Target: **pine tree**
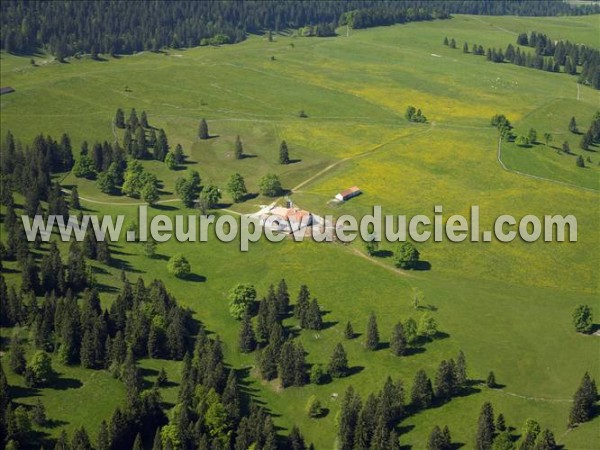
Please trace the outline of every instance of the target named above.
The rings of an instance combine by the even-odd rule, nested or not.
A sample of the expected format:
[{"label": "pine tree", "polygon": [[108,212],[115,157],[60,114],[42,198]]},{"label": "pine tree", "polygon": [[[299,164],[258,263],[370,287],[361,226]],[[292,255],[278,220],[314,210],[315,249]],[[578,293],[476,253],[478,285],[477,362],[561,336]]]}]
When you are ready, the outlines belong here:
[{"label": "pine tree", "polygon": [[306,316],[306,328],[313,330],[321,330],[323,325],[322,319],[321,312],[317,299],[313,299],[308,309]]},{"label": "pine tree", "polygon": [[229,420],[233,423],[238,423],[241,413],[241,401],[237,378],[234,370],[230,370],[227,380],[225,388],[222,395],[222,402],[227,412]]},{"label": "pine tree", "polygon": [[338,343],[334,349],[333,353],[329,362],[328,369],[329,374],[333,378],[340,378],[346,376],[348,372],[348,362],[346,353],[341,343]]},{"label": "pine tree", "polygon": [[366,348],[372,351],[376,350],[379,346],[379,335],[375,313],[371,312],[368,322],[367,326],[366,339],[365,344]]},{"label": "pine tree", "polygon": [[279,364],[279,375],[281,380],[281,384],[283,388],[294,385],[295,351],[295,344],[291,341],[286,341],[281,348],[281,352]]},{"label": "pine tree", "polygon": [[413,406],[419,410],[428,408],[432,404],[434,395],[431,380],[427,376],[424,370],[420,369],[415,375],[415,376],[411,393],[411,402]]},{"label": "pine tree", "polygon": [[465,356],[462,350],[460,350],[457,357],[456,368],[455,375],[456,373],[456,383],[458,388],[463,388],[466,386],[467,378],[467,365]]},{"label": "pine tree", "polygon": [[307,313],[309,308],[309,302],[310,294],[307,285],[301,285],[296,304],[294,310],[294,315],[296,319],[300,322],[300,326],[304,328],[306,324]]},{"label": "pine tree", "polygon": [[342,450],[351,450],[355,448],[354,443],[354,435],[358,420],[361,407],[361,401],[359,395],[354,390],[352,386],[349,386],[345,392],[340,410],[338,433],[339,443],[339,448]]},{"label": "pine tree", "polygon": [[456,384],[455,365],[453,360],[448,361],[444,360],[439,365],[435,380],[435,397],[443,401],[449,400],[456,391]]},{"label": "pine tree", "polygon": [[147,115],[145,111],[142,111],[140,118],[140,125],[144,128],[149,128],[148,120],[147,119]]},{"label": "pine tree", "polygon": [[502,432],[507,430],[506,424],[505,423],[505,419],[502,413],[499,413],[496,420],[496,429],[498,432]]},{"label": "pine tree", "polygon": [[390,341],[390,349],[395,356],[401,356],[405,354],[407,348],[407,344],[406,339],[404,333],[404,329],[401,323],[397,323],[394,327]]},{"label": "pine tree", "polygon": [[142,379],[135,361],[134,354],[130,347],[127,352],[127,355],[123,364],[122,373],[122,378],[126,388],[128,404],[130,408],[137,403],[141,387]]},{"label": "pine tree", "polygon": [[286,141],[284,141],[286,140],[282,141],[280,145],[279,158],[279,163],[283,165],[286,165],[290,163],[289,154],[289,153]]},{"label": "pine tree", "polygon": [[576,122],[575,117],[571,117],[568,128],[571,133],[578,134],[578,130]]},{"label": "pine tree", "polygon": [[306,361],[305,357],[306,353],[301,343],[299,343],[295,346],[294,355],[293,353],[294,359],[293,369],[294,377],[294,385],[299,386],[303,386],[306,382],[306,373],[305,369],[306,365]]},{"label": "pine tree", "polygon": [[73,186],[71,190],[71,197],[70,204],[71,208],[78,210],[82,209],[81,208],[78,192],[77,186]]},{"label": "pine tree", "polygon": [[293,450],[306,450],[306,446],[305,441],[300,431],[296,425],[294,425],[291,430],[289,435],[287,436],[286,443],[286,449]]},{"label": "pine tree", "polygon": [[209,135],[208,126],[206,121],[203,117],[200,122],[198,135],[200,139],[204,140],[209,139]]},{"label": "pine tree", "polygon": [[354,332],[352,325],[350,321],[348,321],[345,328],[344,333],[344,337],[349,340],[354,338],[355,335]]},{"label": "pine tree", "polygon": [[125,128],[125,122],[124,113],[122,109],[118,108],[116,112],[114,123],[115,123],[115,126],[122,129]]},{"label": "pine tree", "polygon": [[10,341],[10,367],[13,372],[20,375],[24,374],[26,368],[26,364],[25,352],[18,335],[16,332],[14,332]]},{"label": "pine tree", "polygon": [[253,351],[256,347],[256,337],[253,329],[250,315],[246,312],[240,326],[239,339],[239,348],[242,353],[249,353]]},{"label": "pine tree", "polygon": [[584,375],[579,387],[575,393],[573,399],[573,404],[569,416],[569,427],[588,421],[593,417],[594,406],[598,396],[595,382],[586,371]]},{"label": "pine tree", "polygon": [[71,444],[71,449],[76,450],[92,450],[92,448],[89,437],[85,428],[83,426],[79,428],[76,428],[74,432],[73,437]]},{"label": "pine tree", "polygon": [[262,378],[268,381],[273,379],[277,377],[277,362],[275,352],[271,345],[266,345],[258,355],[258,364],[260,373]]},{"label": "pine tree", "polygon": [[285,317],[288,312],[289,308],[289,302],[290,298],[288,289],[286,281],[282,278],[278,284],[276,295],[277,304],[278,312],[281,317]]},{"label": "pine tree", "polygon": [[493,408],[490,402],[485,402],[482,406],[480,413],[475,443],[475,448],[478,450],[487,450],[491,449],[495,430]]},{"label": "pine tree", "polygon": [[429,436],[427,447],[428,450],[447,450],[451,449],[451,445],[447,438],[448,438],[440,428],[437,424],[433,429]]},{"label": "pine tree", "polygon": [[490,388],[496,388],[497,386],[494,372],[492,371],[490,371],[487,377],[486,381],[486,385]]},{"label": "pine tree", "polygon": [[234,152],[235,158],[239,160],[243,158],[243,145],[239,135],[236,138],[235,144],[235,148]]},{"label": "pine tree", "polygon": [[535,450],[555,450],[558,448],[553,434],[550,430],[546,429],[538,436],[537,442],[536,440]]}]

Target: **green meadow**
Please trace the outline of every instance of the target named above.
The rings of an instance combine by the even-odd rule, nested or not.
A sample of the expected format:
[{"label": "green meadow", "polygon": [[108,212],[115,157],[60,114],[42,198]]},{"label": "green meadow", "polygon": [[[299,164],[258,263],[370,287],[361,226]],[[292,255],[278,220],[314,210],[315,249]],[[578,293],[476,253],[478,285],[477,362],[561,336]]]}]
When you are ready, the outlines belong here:
[{"label": "green meadow", "polygon": [[[592,449],[600,439],[600,418],[568,432],[567,421],[572,397],[585,371],[600,380],[599,337],[576,334],[570,316],[577,305],[587,303],[600,315],[600,149],[580,150],[579,137],[567,130],[572,115],[584,132],[600,106],[600,91],[576,84],[576,77],[486,61],[485,57],[462,53],[463,42],[504,49],[519,33],[535,30],[556,38],[598,46],[599,16],[536,18],[458,16],[449,20],[341,32],[336,38],[295,38],[277,34],[273,43],[255,35],[239,45],[173,50],[94,61],[84,58],[61,64],[42,54],[35,57],[36,67],[25,57],[1,54],[1,84],[17,91],[1,97],[2,137],[9,129],[19,141],[30,142],[36,134],[70,134],[76,156],[81,142],[123,139],[112,125],[115,109],[146,111],[150,125],[165,130],[172,148],[179,142],[188,158],[183,170],[169,171],[163,163],[148,160],[142,164],[163,183],[162,201],[151,214],[188,214],[174,192],[175,180],[195,168],[204,184],[213,183],[224,188],[231,173],[243,174],[249,192],[258,193],[258,181],[265,173],[276,172],[296,205],[320,215],[368,214],[379,204],[387,214],[433,214],[434,205],[443,205],[445,218],[453,214],[468,215],[471,204],[481,207],[481,229],[491,229],[496,216],[574,214],[578,225],[578,242],[428,242],[415,244],[431,270],[406,272],[395,269],[389,256],[367,257],[361,241],[352,244],[303,242],[255,243],[243,254],[237,242],[160,243],[155,260],[145,257],[141,244],[122,241],[112,245],[113,266],[93,263],[104,306],[109,306],[117,292],[123,267],[131,280],[162,278],[179,302],[193,309],[196,318],[223,340],[226,359],[230,366],[245,370],[244,389],[269,409],[284,434],[295,424],[317,449],[334,449],[338,405],[347,386],[353,385],[364,397],[380,389],[388,376],[402,379],[408,396],[415,372],[422,368],[433,378],[440,361],[465,351],[470,379],[479,380],[472,393],[405,419],[401,424],[401,444],[423,449],[433,425],[449,425],[454,441],[472,449],[480,406],[488,400],[518,431],[528,417],[553,431],[559,443],[570,449]],[[261,297],[283,277],[288,283],[294,301],[301,284],[306,284],[325,310],[326,328],[318,333],[302,330],[299,337],[308,353],[307,362],[326,364],[334,346],[343,340],[354,374],[328,384],[281,389],[256,377],[254,357],[237,351],[239,325],[228,313],[227,292],[239,282],[254,283]],[[17,402],[43,401],[54,426],[40,430],[52,436],[84,424],[94,437],[98,426],[124,398],[124,386],[107,372],[55,365],[64,382],[31,395],[24,387]],[[372,352],[363,348],[368,313],[376,313],[382,341],[387,342],[395,323],[408,317],[420,318],[410,299],[412,288],[421,288],[443,335],[414,355],[395,358],[387,348]],[[83,207],[94,213],[136,216],[139,200],[102,194],[94,183],[66,174],[60,183],[67,187],[77,184]],[[533,126],[541,143],[526,148],[503,142],[499,161],[497,130],[489,125],[495,113],[505,114],[520,135]],[[182,281],[166,273],[166,260],[177,252],[186,255],[196,276]],[[150,384],[163,365],[172,381],[178,381],[180,362],[143,360],[144,375]],[[235,205],[224,195],[228,209],[246,214],[273,200],[259,196]],[[309,419],[304,410],[308,398],[314,393],[329,411],[322,419]],[[336,207],[329,202],[341,189],[358,185],[364,194]],[[408,123],[403,115],[409,104],[421,109],[428,119],[426,124]],[[574,154],[591,158],[584,169],[575,166],[575,156],[555,152],[567,140]],[[287,140],[293,165],[278,165],[280,141]],[[199,119],[206,118],[213,139],[200,142],[197,132]],[[8,284],[21,284],[16,263],[5,263]],[[241,136],[247,158],[235,160],[233,152],[236,135]],[[360,337],[346,342],[342,334],[349,319]],[[492,369],[502,389],[488,389],[483,381]],[[175,386],[163,389],[164,400],[174,404],[178,392]],[[24,386],[22,379],[6,370],[11,385]],[[456,38],[457,50],[442,45],[443,37]],[[545,131],[554,137],[548,146],[542,142]],[[395,244],[383,242],[382,250],[395,251]],[[3,346],[12,332],[2,329]]]}]

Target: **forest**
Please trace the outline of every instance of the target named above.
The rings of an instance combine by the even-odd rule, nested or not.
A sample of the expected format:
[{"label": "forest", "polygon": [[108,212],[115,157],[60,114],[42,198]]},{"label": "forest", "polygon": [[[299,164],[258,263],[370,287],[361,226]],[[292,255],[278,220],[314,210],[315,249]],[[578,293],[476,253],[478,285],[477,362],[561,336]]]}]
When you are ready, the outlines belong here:
[{"label": "forest", "polygon": [[66,57],[84,53],[96,58],[98,54],[130,54],[141,51],[157,51],[165,47],[175,48],[202,45],[236,43],[244,40],[249,32],[261,34],[270,30],[281,31],[309,26],[313,27],[317,36],[335,35],[335,27],[348,24],[354,28],[365,28],[407,22],[449,18],[452,13],[472,14],[542,16],[592,14],[600,11],[600,5],[586,5],[575,8],[559,0],[531,2],[527,1],[433,1],[413,0],[380,2],[376,1],[276,2],[263,1],[249,2],[198,2],[182,1],[160,2],[125,2],[115,1],[79,2],[57,1],[53,2],[12,0],[1,2],[0,9],[1,42],[4,51],[27,55],[38,51],[49,51],[61,61]]}]

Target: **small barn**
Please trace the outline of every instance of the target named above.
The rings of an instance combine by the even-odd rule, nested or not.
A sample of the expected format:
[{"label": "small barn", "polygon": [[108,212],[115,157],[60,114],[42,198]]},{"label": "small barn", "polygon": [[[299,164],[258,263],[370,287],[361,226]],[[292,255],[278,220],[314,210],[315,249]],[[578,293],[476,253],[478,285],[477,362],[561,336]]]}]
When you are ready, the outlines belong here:
[{"label": "small barn", "polygon": [[345,190],[344,190],[336,195],[335,198],[340,201],[346,201],[361,194],[362,193],[360,189],[356,186],[354,186]]}]

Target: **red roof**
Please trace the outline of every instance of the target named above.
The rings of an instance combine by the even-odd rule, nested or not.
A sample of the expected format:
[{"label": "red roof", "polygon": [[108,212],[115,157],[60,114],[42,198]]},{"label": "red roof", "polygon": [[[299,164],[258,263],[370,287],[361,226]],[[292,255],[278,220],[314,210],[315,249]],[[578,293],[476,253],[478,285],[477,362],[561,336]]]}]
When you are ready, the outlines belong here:
[{"label": "red roof", "polygon": [[344,198],[351,196],[355,194],[360,193],[360,189],[356,186],[351,187],[341,192],[340,195]]}]

